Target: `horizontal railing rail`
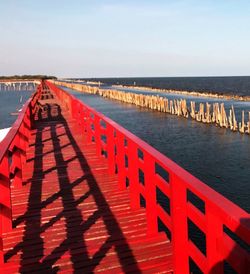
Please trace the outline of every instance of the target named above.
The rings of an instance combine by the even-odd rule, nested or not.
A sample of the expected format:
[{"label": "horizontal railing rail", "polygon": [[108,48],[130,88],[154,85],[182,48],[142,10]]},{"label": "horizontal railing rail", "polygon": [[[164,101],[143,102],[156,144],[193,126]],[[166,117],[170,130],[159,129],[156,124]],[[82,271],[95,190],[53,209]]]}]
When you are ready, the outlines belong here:
[{"label": "horizontal railing rail", "polygon": [[32,118],[35,112],[35,109],[37,105],[37,101],[39,97],[41,87],[38,87],[36,93],[31,96],[22,108],[16,120],[8,133],[5,137],[0,144],[0,264],[4,263],[3,244],[3,233],[10,231],[12,228],[12,217],[11,194],[11,185],[14,187],[21,187],[23,182],[22,173],[22,168],[26,160],[26,150],[32,124]]},{"label": "horizontal railing rail", "polygon": [[164,229],[172,241],[174,258],[174,273],[190,273],[190,263],[195,265],[204,273],[223,273],[225,263],[239,273],[245,273],[249,267],[250,221],[249,214],[182,168],[148,144],[118,124],[51,83],[46,83],[68,109],[76,120],[80,129],[86,133],[88,141],[96,143],[97,153],[102,157],[107,157],[110,173],[117,173],[119,180],[119,189],[129,188],[130,194],[131,207],[135,209],[142,206],[146,208],[148,237],[156,235],[160,229]]}]

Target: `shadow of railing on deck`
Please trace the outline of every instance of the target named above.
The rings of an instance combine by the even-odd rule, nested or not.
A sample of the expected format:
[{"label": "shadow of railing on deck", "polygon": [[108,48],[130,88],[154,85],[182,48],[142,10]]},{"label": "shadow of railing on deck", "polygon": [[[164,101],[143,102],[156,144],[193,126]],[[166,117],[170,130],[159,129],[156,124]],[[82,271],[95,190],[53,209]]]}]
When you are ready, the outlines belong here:
[{"label": "shadow of railing on deck", "polygon": [[[56,273],[60,267],[52,267],[68,250],[75,273],[81,268],[84,273],[92,273],[106,255],[109,250],[113,247],[119,260],[120,266],[125,273],[132,269],[135,273],[140,273],[137,263],[122,231],[105,198],[99,187],[97,182],[86,159],[82,153],[66,121],[62,115],[60,106],[47,104],[39,109],[37,128],[35,143],[34,171],[31,180],[30,192],[28,202],[28,208],[26,213],[15,220],[14,225],[16,226],[23,222],[25,226],[23,241],[16,246],[6,254],[5,259],[8,260],[18,252],[22,251],[20,272],[39,271],[43,270],[43,273]],[[106,228],[108,236],[94,255],[90,257],[88,251],[84,237],[84,235],[99,218],[102,218]],[[42,235],[45,231],[59,221],[63,216],[65,220],[66,235],[65,239],[48,254],[44,254],[45,244]],[[44,201],[42,199],[42,189],[44,182],[45,175],[56,170],[59,184],[59,191],[55,193]],[[66,135],[76,156],[66,161],[64,157],[56,129],[63,126]],[[42,223],[42,209],[60,198],[62,202],[62,211],[51,218],[46,224]],[[92,194],[97,209],[87,220],[83,220],[81,211],[76,207]],[[81,167],[82,175],[73,182],[70,180],[68,172],[68,163],[73,159],[78,159]],[[44,171],[43,160],[44,154],[54,153],[56,166]],[[83,182],[88,184],[89,190],[76,200],[73,193],[73,188]],[[48,131],[48,126],[50,132],[53,149],[49,152],[43,152],[43,142],[49,140],[43,140],[43,132]]]}]

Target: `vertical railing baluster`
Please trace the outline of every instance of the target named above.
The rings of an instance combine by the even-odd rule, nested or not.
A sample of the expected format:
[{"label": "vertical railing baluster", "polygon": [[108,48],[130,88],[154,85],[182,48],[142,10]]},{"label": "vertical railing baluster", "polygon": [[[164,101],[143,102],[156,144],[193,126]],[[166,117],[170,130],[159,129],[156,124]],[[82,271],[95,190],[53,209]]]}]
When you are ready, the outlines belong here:
[{"label": "vertical railing baluster", "polygon": [[2,218],[1,213],[1,207],[0,209],[0,265],[3,264],[4,264],[4,258],[3,243],[2,229],[2,225],[1,225],[2,223],[1,216]]},{"label": "vertical railing baluster", "polygon": [[98,156],[101,156],[102,154],[101,138],[100,127],[100,120],[99,116],[95,115],[94,120],[95,133],[94,137],[95,135],[96,151]]},{"label": "vertical railing baluster", "polygon": [[10,176],[9,168],[8,149],[2,160],[0,164],[0,198],[1,214],[0,212],[1,218],[1,222],[2,232],[7,232],[11,230],[12,228],[12,213],[11,200],[10,181],[9,174]]},{"label": "vertical railing baluster", "polygon": [[13,186],[19,188],[22,186],[22,161],[21,157],[20,140],[20,135],[18,131],[14,141],[14,146],[12,152],[12,165],[11,163],[13,173],[14,175],[13,182]]},{"label": "vertical railing baluster", "polygon": [[187,214],[187,208],[186,210],[187,202],[187,191],[185,185],[177,175],[170,173],[170,181],[171,195],[170,199],[171,203],[170,205],[171,209],[172,225],[172,229],[171,233],[173,248],[174,269],[174,273],[177,274],[189,273],[189,267],[188,244],[188,237]]},{"label": "vertical railing baluster", "polygon": [[87,142],[90,143],[92,142],[92,138],[93,134],[91,126],[92,122],[91,115],[91,113],[89,109],[86,109],[86,120],[85,120],[87,135]]},{"label": "vertical railing baluster", "polygon": [[137,151],[138,147],[137,144],[130,140],[128,142],[128,152],[129,172],[129,180],[130,200],[130,204],[132,209],[139,209],[140,207],[140,199],[139,180],[138,161],[138,155]]},{"label": "vertical railing baluster", "polygon": [[116,131],[116,148],[117,154],[116,158],[117,158],[118,178],[118,187],[121,191],[122,190],[126,189],[126,183],[125,172],[125,168],[124,149],[124,138],[123,134],[118,131]]},{"label": "vertical railing baluster", "polygon": [[91,116],[90,118],[90,113],[89,109],[84,106],[84,108],[83,113],[81,118],[83,121],[83,134],[85,135],[85,139],[87,143],[91,143],[92,139],[91,137],[92,135],[90,122]]},{"label": "vertical railing baluster", "polygon": [[[72,118],[77,119],[78,110],[78,106],[76,98],[75,100],[70,100],[70,104],[68,104],[69,106],[69,113],[71,114]],[[67,100],[68,102],[68,97]]]},{"label": "vertical railing baluster", "polygon": [[23,171],[23,168],[26,162],[26,152],[28,145],[28,143],[30,135],[30,128],[24,123],[23,122],[20,128],[18,133],[19,137],[19,146],[18,146],[20,150],[21,164],[21,168]]},{"label": "vertical railing baluster", "polygon": [[107,152],[108,158],[109,172],[110,174],[114,174],[115,172],[115,158],[114,141],[114,130],[113,126],[108,123],[106,123],[106,127],[107,145]]},{"label": "vertical railing baluster", "polygon": [[207,202],[206,204],[205,210],[206,214],[207,229],[206,234],[206,251],[207,257],[208,269],[213,269],[213,274],[222,274],[224,273],[224,269],[223,258],[221,250],[218,250],[218,246],[219,247],[221,242],[223,242],[223,227],[222,223],[220,219],[216,213],[216,208]]},{"label": "vertical railing baluster", "polygon": [[154,182],[155,168],[155,162],[153,156],[149,155],[148,153],[144,153],[144,171],[145,181],[146,205],[147,225],[147,234],[151,236],[155,236],[158,232],[157,211],[156,186]]},{"label": "vertical railing baluster", "polygon": [[78,119],[77,117],[79,126],[80,133],[82,133],[84,131],[84,127],[83,114],[83,107],[78,101]]}]

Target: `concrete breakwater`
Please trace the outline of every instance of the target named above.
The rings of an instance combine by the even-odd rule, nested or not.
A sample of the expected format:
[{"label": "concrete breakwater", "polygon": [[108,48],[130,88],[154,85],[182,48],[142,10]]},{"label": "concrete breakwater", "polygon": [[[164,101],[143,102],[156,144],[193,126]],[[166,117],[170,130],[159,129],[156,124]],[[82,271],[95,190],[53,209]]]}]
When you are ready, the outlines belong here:
[{"label": "concrete breakwater", "polygon": [[245,111],[242,111],[241,116],[241,121],[238,122],[236,118],[234,107],[232,105],[228,115],[225,109],[224,103],[201,103],[197,104],[195,101],[191,101],[189,108],[186,99],[176,99],[170,100],[167,98],[156,95],[151,95],[139,94],[135,92],[128,92],[110,89],[102,89],[98,87],[59,81],[51,81],[57,85],[63,86],[82,92],[99,95],[103,97],[112,99],[132,104],[142,107],[184,117],[193,119],[199,122],[210,124],[214,124],[222,128],[227,128],[233,131],[238,131],[243,134],[250,134],[250,111],[245,116]]}]

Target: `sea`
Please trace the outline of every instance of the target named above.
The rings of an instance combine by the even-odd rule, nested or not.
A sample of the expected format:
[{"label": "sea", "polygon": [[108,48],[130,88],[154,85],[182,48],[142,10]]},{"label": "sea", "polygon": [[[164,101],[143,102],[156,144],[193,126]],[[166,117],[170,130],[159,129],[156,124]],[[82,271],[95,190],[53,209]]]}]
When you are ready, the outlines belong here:
[{"label": "sea", "polygon": [[16,120],[18,111],[21,109],[24,104],[28,99],[32,93],[31,91],[23,90],[17,90],[19,91],[14,90],[8,91],[1,89],[0,90],[0,129],[11,127],[11,126],[14,122]]},{"label": "sea", "polygon": [[236,95],[243,96],[250,96],[250,76],[235,76],[233,77],[146,77],[118,78],[81,78],[82,80],[95,81],[110,85],[121,85],[138,86],[156,88],[164,89],[183,90],[187,91],[208,92],[220,94]]}]

